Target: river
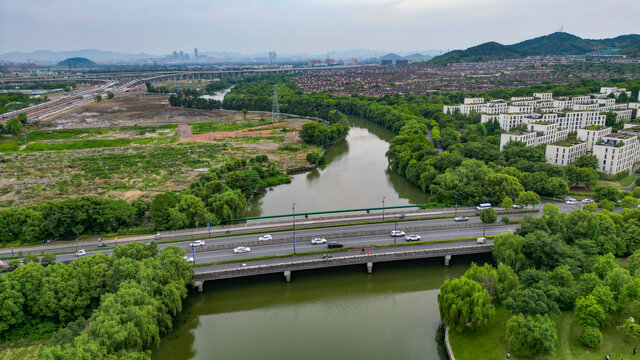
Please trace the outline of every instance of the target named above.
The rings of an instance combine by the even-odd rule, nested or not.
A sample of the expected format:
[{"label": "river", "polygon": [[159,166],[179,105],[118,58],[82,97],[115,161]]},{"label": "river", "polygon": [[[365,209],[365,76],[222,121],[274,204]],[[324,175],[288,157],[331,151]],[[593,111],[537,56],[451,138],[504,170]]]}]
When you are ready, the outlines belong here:
[{"label": "river", "polygon": [[286,283],[280,274],[242,279],[225,280],[205,283],[204,292],[190,295],[181,315],[176,318],[174,330],[162,339],[160,346],[152,354],[153,360],[256,359],[267,360],[300,359],[316,360],[325,359],[420,359],[431,360],[442,359],[436,338],[439,321],[437,301],[438,289],[445,280],[459,276],[469,267],[471,259],[477,262],[491,261],[490,256],[456,257],[449,267],[442,266],[442,259],[429,259],[382,264],[375,263],[373,274],[367,274],[364,265],[345,268],[294,272],[291,283]]},{"label": "river", "polygon": [[427,203],[427,195],[404,178],[390,171],[385,154],[389,147],[389,141],[395,136],[389,130],[360,118],[350,117],[349,122],[350,129],[346,139],[328,147],[326,154],[326,164],[306,173],[295,175],[291,183],[275,187],[265,193],[257,195],[251,203],[247,216],[261,216],[292,213],[292,207],[295,202],[295,212],[306,212],[381,207],[384,196],[386,206],[395,206]]}]

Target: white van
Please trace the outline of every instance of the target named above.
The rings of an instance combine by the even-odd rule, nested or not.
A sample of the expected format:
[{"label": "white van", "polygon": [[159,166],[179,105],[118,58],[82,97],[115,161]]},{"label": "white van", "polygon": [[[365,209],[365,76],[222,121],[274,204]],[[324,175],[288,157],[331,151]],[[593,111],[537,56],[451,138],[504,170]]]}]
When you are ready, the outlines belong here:
[{"label": "white van", "polygon": [[484,203],[480,204],[475,208],[479,211],[480,211],[491,208],[492,207],[490,203]]}]

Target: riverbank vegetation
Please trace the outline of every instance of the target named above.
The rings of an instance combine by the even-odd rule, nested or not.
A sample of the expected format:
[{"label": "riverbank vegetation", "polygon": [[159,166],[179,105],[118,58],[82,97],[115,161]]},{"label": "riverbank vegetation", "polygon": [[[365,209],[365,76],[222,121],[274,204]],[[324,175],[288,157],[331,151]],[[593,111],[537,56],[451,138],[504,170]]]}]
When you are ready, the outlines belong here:
[{"label": "riverbank vegetation", "polygon": [[99,254],[81,258],[67,265],[59,263],[45,267],[35,262],[20,266],[12,272],[0,276],[0,301],[2,308],[0,315],[0,340],[15,341],[22,339],[48,339],[45,346],[38,344],[34,350],[37,358],[52,359],[150,359],[148,349],[158,344],[161,336],[171,329],[173,316],[181,312],[183,299],[187,296],[187,287],[192,283],[193,269],[183,258],[183,251],[174,245],[159,251],[156,246],[139,243],[132,243],[115,248],[112,255]]},{"label": "riverbank vegetation", "polygon": [[[472,266],[461,278],[446,281],[441,288],[439,304],[442,321],[452,329],[451,341],[456,359],[492,359],[502,357],[509,351],[521,359],[545,354],[557,359],[583,359],[610,355],[614,358],[629,356],[640,337],[640,326],[633,321],[640,315],[640,209],[625,210],[620,214],[605,210],[599,213],[577,210],[569,214],[560,214],[557,207],[547,203],[542,218],[525,218],[515,234],[508,233],[495,237],[493,252],[497,265]],[[628,258],[623,268],[615,257]],[[465,350],[471,346],[475,349],[473,353]]]}]

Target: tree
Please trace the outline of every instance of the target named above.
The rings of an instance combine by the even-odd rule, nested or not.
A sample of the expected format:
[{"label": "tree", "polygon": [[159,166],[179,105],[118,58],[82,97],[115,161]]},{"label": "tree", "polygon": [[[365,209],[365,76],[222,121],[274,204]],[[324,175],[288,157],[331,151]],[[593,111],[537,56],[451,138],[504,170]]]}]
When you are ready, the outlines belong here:
[{"label": "tree", "polygon": [[108,92],[107,95],[107,97],[109,100],[114,98],[115,96],[116,95],[112,92]]},{"label": "tree", "polygon": [[598,161],[596,157],[595,156],[585,155],[587,154],[579,156],[573,164],[574,165],[579,168],[590,168],[596,170],[598,169]]},{"label": "tree", "polygon": [[585,296],[587,297],[580,297],[576,302],[576,317],[580,325],[584,327],[590,326],[595,327],[601,327],[606,319],[607,315],[603,308],[598,304],[594,296],[590,295]]},{"label": "tree", "polygon": [[624,324],[620,327],[624,329],[626,335],[636,340],[640,337],[640,326],[636,321],[632,321],[632,319],[628,318],[627,317]]},{"label": "tree", "polygon": [[507,209],[511,209],[513,206],[513,202],[511,198],[507,196],[505,196],[500,205],[501,208]]},{"label": "tree", "polygon": [[346,122],[347,118],[347,116],[338,110],[334,109],[335,110],[330,110],[328,114],[327,119],[330,123],[343,122],[341,123]]},{"label": "tree", "polygon": [[557,337],[557,329],[555,323],[550,319],[548,315],[525,316],[522,314],[512,316],[507,322],[506,327],[506,340],[510,350],[519,355],[526,356],[530,356],[538,354],[546,354],[553,351]]},{"label": "tree", "polygon": [[485,209],[480,212],[480,218],[483,224],[483,238],[485,235],[486,225],[487,223],[491,224],[496,222],[497,220],[497,213],[492,209],[494,208],[487,208],[489,209]]},{"label": "tree", "polygon": [[632,196],[625,196],[625,197],[621,199],[620,204],[621,207],[624,208],[634,208],[638,206],[638,199]]},{"label": "tree", "polygon": [[23,257],[23,263],[26,264],[34,262],[32,263],[39,263],[40,261],[40,260],[37,255],[32,254],[28,254]]},{"label": "tree", "polygon": [[525,192],[520,192],[516,200],[517,205],[518,204],[523,204],[527,206],[529,205],[533,205],[535,209],[535,204],[539,204],[540,202],[540,197],[535,193],[531,191],[527,191]]},{"label": "tree", "polygon": [[311,152],[306,155],[306,159],[308,163],[313,165],[317,164],[320,158],[320,155],[316,152]]},{"label": "tree", "polygon": [[463,276],[457,279],[447,280],[441,287],[438,296],[439,309],[441,318],[449,327],[456,331],[461,331],[466,327],[474,329],[484,326],[489,323],[495,313],[495,308],[492,304],[492,299],[486,288],[479,283]]},{"label": "tree", "polygon": [[583,210],[588,211],[593,213],[597,212],[598,207],[599,206],[594,203],[591,203],[584,205]]},{"label": "tree", "polygon": [[27,124],[28,120],[27,115],[24,113],[19,113],[17,116],[17,118],[20,122],[22,125]]},{"label": "tree", "polygon": [[598,257],[596,262],[593,267],[593,271],[602,279],[606,277],[608,273],[614,269],[618,268],[618,265],[614,255],[611,252],[606,254]]},{"label": "tree", "polygon": [[581,343],[590,348],[595,348],[603,343],[603,336],[601,332],[597,327],[589,326],[585,326],[579,333],[579,339]]},{"label": "tree", "polygon": [[500,263],[507,265],[516,271],[520,271],[526,267],[528,263],[526,256],[522,252],[525,241],[523,237],[510,233],[504,233],[494,238],[494,245],[492,252],[495,259]]},{"label": "tree", "polygon": [[14,135],[18,135],[22,132],[22,128],[21,123],[17,118],[12,118],[7,121],[5,128],[7,133]]},{"label": "tree", "polygon": [[51,264],[55,263],[56,259],[56,255],[52,253],[47,253],[43,255],[41,259],[41,263],[47,264]]},{"label": "tree", "polygon": [[598,206],[603,209],[610,211],[613,211],[615,208],[615,203],[607,199],[604,199],[599,202]]},{"label": "tree", "polygon": [[521,314],[530,315],[558,313],[559,309],[557,303],[543,291],[543,289],[530,287],[532,288],[522,288],[514,290],[511,294],[511,296],[504,301],[505,308],[509,310],[511,314]]},{"label": "tree", "polygon": [[0,276],[0,336],[7,330],[20,324],[24,321],[25,317],[23,306],[25,300],[21,292],[19,283],[11,280],[8,276]]},{"label": "tree", "polygon": [[632,255],[628,257],[626,268],[630,273],[632,275],[637,275],[637,271],[640,270],[640,248],[639,250],[635,250]]},{"label": "tree", "polygon": [[599,202],[605,199],[614,202],[618,200],[619,196],[618,193],[620,191],[611,185],[597,185],[594,189],[595,193],[593,198],[598,202]]},{"label": "tree", "polygon": [[244,107],[241,111],[243,115],[243,119],[244,117],[246,120],[246,116],[248,112],[249,111],[245,108]]},{"label": "tree", "polygon": [[94,97],[95,102],[99,102],[98,103],[102,101],[102,96],[98,94]]}]

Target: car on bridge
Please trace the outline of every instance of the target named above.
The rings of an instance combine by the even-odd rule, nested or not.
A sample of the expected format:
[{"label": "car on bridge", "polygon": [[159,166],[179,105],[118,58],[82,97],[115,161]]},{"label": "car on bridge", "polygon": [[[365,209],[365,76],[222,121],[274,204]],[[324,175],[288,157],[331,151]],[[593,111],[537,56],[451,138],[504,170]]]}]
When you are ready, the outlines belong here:
[{"label": "car on bridge", "polygon": [[86,255],[86,251],[83,249],[81,249],[79,250],[75,253],[76,258],[77,257],[85,256]]},{"label": "car on bridge", "polygon": [[405,236],[405,235],[404,231],[398,230],[394,230],[392,231],[391,232],[391,236],[394,237],[401,237]]},{"label": "car on bridge", "polygon": [[338,248],[343,248],[344,246],[344,245],[336,241],[331,241],[329,242],[328,243],[328,247],[329,249]]},{"label": "car on bridge", "polygon": [[271,235],[267,234],[259,237],[259,241],[268,241],[273,239]]},{"label": "car on bridge", "polygon": [[186,263],[193,264],[194,262],[194,258],[192,257],[187,256],[183,256],[183,260],[184,259],[188,262]]},{"label": "car on bridge", "polygon": [[461,222],[468,221],[468,218],[464,216],[456,216],[458,217],[454,217],[454,221],[457,222]]},{"label": "car on bridge", "polygon": [[586,198],[582,200],[581,203],[584,204],[588,204],[595,203],[594,200]]},{"label": "car on bridge", "polygon": [[198,247],[206,245],[204,240],[195,240],[197,241],[190,242],[189,246],[192,247]]},{"label": "car on bridge", "polygon": [[486,243],[486,238],[484,237],[478,237],[477,239],[477,243],[482,244]]},{"label": "car on bridge", "polygon": [[410,234],[405,237],[406,241],[420,241],[421,239],[421,237],[419,235],[415,234]]},{"label": "car on bridge", "polygon": [[327,240],[323,238],[315,238],[311,240],[311,244],[315,244],[313,245],[320,244],[326,244],[327,242]]},{"label": "car on bridge", "polygon": [[246,253],[250,252],[250,248],[245,246],[240,246],[233,249],[234,254],[237,254]]}]

